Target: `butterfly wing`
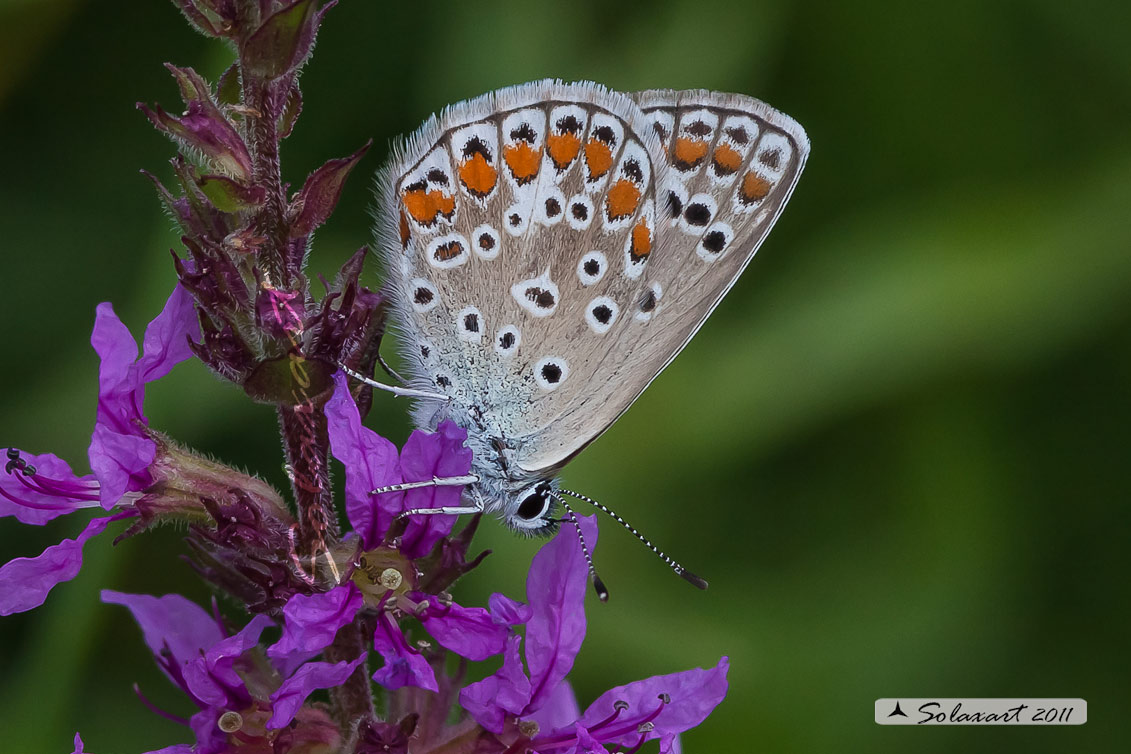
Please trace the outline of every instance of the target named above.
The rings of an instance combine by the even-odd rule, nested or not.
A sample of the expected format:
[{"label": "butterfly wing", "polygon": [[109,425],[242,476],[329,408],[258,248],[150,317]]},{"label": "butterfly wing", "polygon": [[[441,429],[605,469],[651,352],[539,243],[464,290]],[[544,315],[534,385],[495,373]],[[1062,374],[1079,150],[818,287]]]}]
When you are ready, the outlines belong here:
[{"label": "butterfly wing", "polygon": [[[581,375],[585,390],[528,438],[518,462],[527,470],[557,469],[606,430],[685,346],[742,273],[780,215],[802,171],[810,146],[804,130],[791,118],[750,97],[704,91],[659,90],[634,94],[648,124],[661,139],[660,180],[657,193],[655,237],[642,274],[622,302],[622,326],[602,351],[604,359],[591,361],[594,371]],[[613,271],[624,276],[628,269]]]},{"label": "butterfly wing", "polygon": [[411,386],[446,393],[454,399],[447,405],[425,400],[414,411],[417,425],[430,425],[447,415],[466,426],[475,422],[483,435],[503,439],[522,457],[539,454],[546,430],[563,415],[575,415],[591,393],[589,382],[616,351],[617,329],[639,292],[655,234],[657,185],[666,179],[661,141],[631,98],[594,85],[545,81],[504,89],[448,109],[399,146],[389,167],[378,178],[383,207],[378,243],[392,295],[395,324],[400,327]]}]

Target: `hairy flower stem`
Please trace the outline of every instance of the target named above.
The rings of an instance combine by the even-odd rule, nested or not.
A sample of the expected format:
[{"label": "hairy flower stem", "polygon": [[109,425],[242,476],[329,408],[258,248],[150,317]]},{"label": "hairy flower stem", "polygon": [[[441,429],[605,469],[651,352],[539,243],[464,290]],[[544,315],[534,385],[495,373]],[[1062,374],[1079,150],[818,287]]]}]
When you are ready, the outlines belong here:
[{"label": "hairy flower stem", "polygon": [[[249,117],[247,140],[252,159],[254,183],[265,190],[266,199],[256,218],[257,231],[267,240],[259,252],[257,261],[265,271],[267,280],[276,287],[306,296],[306,281],[289,252],[289,226],[285,217],[286,191],[281,179],[279,118],[292,76],[274,80],[262,79],[243,69],[243,105]],[[278,409],[281,430],[299,521],[299,547],[296,555],[312,576],[315,571],[315,561],[337,540],[337,523],[334,513],[328,463],[329,444],[325,418],[320,407],[304,394],[296,396],[295,405],[281,404]],[[290,333],[289,349],[296,385],[302,390],[303,359],[298,333]]]},{"label": "hairy flower stem", "polygon": [[327,421],[322,408],[311,401],[304,401],[294,405],[279,405],[278,412],[286,456],[288,473],[299,514],[299,536],[295,555],[308,574],[315,578],[318,558],[328,554],[329,549],[338,541],[338,529],[330,480],[328,458],[329,445]]},{"label": "hairy flower stem", "polygon": [[280,142],[278,128],[278,117],[283,105],[280,89],[285,92],[285,82],[262,80],[243,69],[243,103],[248,115],[249,126],[247,135],[248,147],[252,157],[254,184],[266,190],[266,200],[257,217],[257,229],[267,240],[258,257],[269,277],[277,287],[293,290],[295,285],[301,283],[301,276],[296,276],[287,263],[287,239],[288,231],[284,216],[285,208],[285,190],[282,184],[280,162]]},{"label": "hairy flower stem", "polygon": [[[376,718],[367,663],[362,663],[344,684],[330,690],[335,717],[344,736],[348,734],[351,730],[355,731],[362,722]],[[339,630],[332,644],[326,648],[324,655],[327,662],[351,661],[368,652],[368,642],[360,620],[355,621]]]}]

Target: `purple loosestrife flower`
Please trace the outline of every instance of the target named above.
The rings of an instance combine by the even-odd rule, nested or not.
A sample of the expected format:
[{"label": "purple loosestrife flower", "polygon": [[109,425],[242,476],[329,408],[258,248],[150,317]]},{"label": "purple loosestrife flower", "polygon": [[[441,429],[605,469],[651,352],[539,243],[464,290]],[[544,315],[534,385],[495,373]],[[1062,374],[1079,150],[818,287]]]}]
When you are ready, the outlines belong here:
[{"label": "purple loosestrife flower", "polygon": [[[188,720],[155,709],[138,690],[139,697],[157,713],[190,727],[195,737],[195,746],[177,745],[160,751],[205,754],[286,752],[290,754],[338,750],[339,729],[322,707],[305,703],[312,692],[342,684],[364,660],[364,656],[347,663],[305,662],[288,667],[265,660],[259,647],[260,635],[275,622],[263,615],[255,616],[243,629],[229,636],[221,619],[178,595],[167,595],[160,598],[103,591],[103,602],[125,605],[132,612],[159,666],[171,681],[180,688],[200,710]],[[266,654],[274,659],[271,647]]]},{"label": "purple loosestrife flower", "polygon": [[81,567],[83,546],[88,540],[102,533],[113,520],[138,515],[135,506],[140,493],[155,482],[151,469],[157,456],[158,444],[148,429],[143,410],[145,385],[167,374],[178,363],[192,355],[187,342],[200,333],[190,297],[178,284],[162,311],[146,328],[143,353],[139,360],[136,342],[106,302],[98,306],[91,343],[100,357],[98,410],[88,454],[93,474],[77,477],[65,462],[50,454],[24,455],[10,448],[4,477],[0,478],[0,516],[12,516],[23,523],[41,525],[57,517],[87,508],[120,509],[115,515],[92,519],[75,539],[67,539],[32,558],[18,558],[0,567],[0,616],[40,606],[54,585],[74,578]]},{"label": "purple loosestrife flower", "polygon": [[[588,582],[588,567],[573,527],[566,527],[536,555],[527,578],[529,617],[525,622],[525,673],[518,653],[522,640],[515,634],[508,641],[502,668],[482,681],[467,686],[460,692],[460,703],[494,738],[499,751],[573,752],[606,751],[605,745],[635,748],[649,739],[661,739],[661,752],[677,751],[678,734],[700,724],[726,695],[728,661],[724,656],[715,668],[657,676],[609,690],[580,714],[566,678],[585,635],[584,598]],[[580,518],[586,542],[597,543],[597,527],[593,518]],[[505,614],[511,606],[499,604],[498,614]]]},{"label": "purple loosestrife flower", "polygon": [[436,673],[421,651],[410,644],[399,627],[398,617],[414,616],[441,647],[476,662],[502,652],[507,632],[483,608],[462,608],[440,591],[475,563],[464,563],[465,546],[446,540],[454,524],[455,516],[415,515],[396,529],[404,533],[391,537],[398,515],[407,510],[459,504],[461,487],[431,487],[373,496],[368,493],[375,488],[396,483],[467,474],[471,463],[471,452],[464,447],[467,432],[448,422],[441,425],[436,433],[413,432],[398,459],[394,445],[362,425],[360,416],[343,374],[335,376],[335,391],[326,405],[332,453],[346,465],[346,511],[356,533],[357,563],[350,586],[360,590],[368,606],[377,610],[373,635],[374,647],[385,661],[372,678],[390,691],[409,686],[438,691]]},{"label": "purple loosestrife flower", "polygon": [[143,356],[138,360],[136,343],[109,303],[98,305],[91,343],[101,359],[97,416],[89,452],[90,465],[99,483],[102,506],[109,511],[128,492],[139,492],[154,481],[148,470],[156,457],[157,443],[145,432],[148,422],[143,413],[145,385],[164,376],[177,364],[191,357],[190,339],[199,338],[199,327],[191,296],[178,284],[161,312],[145,329]]}]

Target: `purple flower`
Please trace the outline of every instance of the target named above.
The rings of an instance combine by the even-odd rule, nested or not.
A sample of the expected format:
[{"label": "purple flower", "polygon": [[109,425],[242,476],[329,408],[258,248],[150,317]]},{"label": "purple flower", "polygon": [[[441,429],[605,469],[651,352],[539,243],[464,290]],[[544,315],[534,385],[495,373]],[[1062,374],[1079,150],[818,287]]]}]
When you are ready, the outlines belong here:
[{"label": "purple flower", "polygon": [[296,717],[299,710],[312,692],[318,689],[332,688],[343,684],[366,658],[364,654],[351,661],[342,661],[337,663],[311,662],[304,664],[287,679],[280,686],[270,697],[273,713],[266,725],[267,730],[278,730],[290,724]]},{"label": "purple flower", "polygon": [[409,645],[395,620],[387,613],[383,613],[378,616],[376,629],[374,635],[374,647],[384,660],[384,665],[373,674],[373,680],[392,692],[407,685],[435,692],[438,688],[435,673],[422,653]]},{"label": "purple flower", "polygon": [[81,569],[83,547],[88,540],[102,533],[116,517],[104,517],[91,520],[76,538],[68,539],[47,548],[38,556],[30,558],[16,558],[0,567],[0,616],[23,612],[37,607],[43,603],[51,589],[58,584],[73,579]]},{"label": "purple flower", "polygon": [[365,549],[373,549],[381,544],[395,517],[402,510],[400,495],[369,496],[370,490],[400,481],[397,466],[397,449],[392,443],[363,425],[356,405],[350,393],[345,375],[339,373],[334,376],[335,390],[324,408],[328,423],[328,429],[332,454],[345,465],[345,505],[347,517]]},{"label": "purple flower", "polygon": [[339,630],[353,621],[363,604],[362,594],[354,583],[348,582],[327,592],[310,595],[295,594],[283,608],[285,622],[282,636],[268,651],[268,655],[276,664],[284,675],[289,675],[296,666],[316,655],[331,644]]},{"label": "purple flower", "polygon": [[[370,496],[370,490],[404,481],[425,481],[437,477],[463,476],[469,472],[472,458],[471,450],[465,447],[466,431],[449,422],[443,422],[435,433],[414,431],[406,443],[398,459],[395,446],[361,424],[359,412],[349,391],[347,378],[340,371],[335,377],[335,391],[325,407],[332,452],[346,467],[346,513],[366,550],[381,544],[397,516],[406,510],[458,505],[463,488],[458,486],[426,487],[405,492]],[[399,549],[406,557],[413,559],[427,556],[439,541],[450,534],[457,517],[440,515],[417,515],[410,518]]]},{"label": "purple flower", "polygon": [[[103,591],[103,602],[125,605],[132,612],[156,661],[171,681],[184,691],[200,710],[189,721],[158,710],[141,697],[155,712],[191,728],[197,741],[191,750],[199,754],[219,754],[237,750],[239,745],[229,738],[238,733],[238,741],[254,749],[257,738],[267,742],[277,737],[272,731],[288,728],[287,734],[335,744],[337,737],[336,728],[322,710],[304,705],[315,689],[339,686],[366,660],[364,654],[352,661],[299,663],[290,671],[278,673],[254,659],[263,631],[274,622],[260,614],[235,634],[227,635],[220,619],[179,595],[167,595],[160,598]],[[177,747],[169,747],[168,752],[180,751]]]},{"label": "purple flower", "polygon": [[372,496],[370,490],[404,481],[423,481],[438,477],[466,475],[471,465],[471,451],[465,447],[466,432],[450,422],[443,423],[435,433],[413,432],[399,457],[394,445],[362,425],[344,374],[335,375],[335,391],[326,406],[332,452],[346,466],[346,511],[366,553],[354,574],[371,606],[381,610],[374,634],[374,646],[385,661],[372,678],[390,690],[408,686],[437,690],[435,673],[424,655],[408,641],[395,617],[406,614],[417,618],[440,647],[472,660],[480,661],[503,651],[507,634],[506,621],[500,622],[483,608],[465,608],[416,588],[416,571],[410,561],[426,557],[451,533],[455,516],[421,515],[411,517],[395,549],[382,546],[398,515],[406,510],[458,505],[463,487],[431,487]]},{"label": "purple flower", "polygon": [[5,475],[0,475],[0,517],[12,516],[24,524],[42,525],[59,516],[71,513],[81,508],[99,507],[99,485],[92,475],[76,476],[67,463],[52,454],[22,454],[14,449],[9,449]]},{"label": "purple flower", "polygon": [[102,507],[108,510],[118,503],[125,493],[143,490],[151,483],[147,470],[155,458],[157,445],[143,430],[149,424],[142,411],[146,384],[164,376],[177,364],[191,357],[190,339],[199,337],[199,326],[191,297],[178,283],[161,313],[145,329],[142,357],[138,358],[136,343],[109,303],[98,305],[91,343],[101,359],[99,374],[99,398],[96,423],[89,451],[90,465],[99,484]]},{"label": "purple flower", "polygon": [[[466,686],[459,695],[462,706],[506,748],[524,737],[532,750],[545,754],[553,752],[599,751],[606,745],[632,747],[659,737],[662,752],[676,751],[678,734],[699,724],[725,696],[728,661],[724,656],[715,668],[657,676],[613,689],[602,695],[580,715],[566,678],[585,635],[584,598],[588,580],[588,568],[574,529],[567,526],[535,556],[527,581],[530,616],[526,626],[524,654],[528,671],[524,672],[518,650],[522,641],[516,634],[509,639],[502,668],[482,681]],[[597,542],[597,530],[594,518],[580,518],[586,542]],[[499,613],[511,613],[514,608],[499,601]]]},{"label": "purple flower", "polygon": [[[78,477],[65,462],[50,454],[24,455],[10,448],[4,476],[0,478],[0,516],[13,516],[23,523],[41,525],[61,515],[100,505],[107,510],[128,505],[152,482],[148,470],[157,455],[157,444],[143,431],[147,422],[142,412],[145,385],[165,375],[176,364],[192,355],[187,340],[199,331],[190,296],[178,285],[157,317],[146,327],[143,356],[138,360],[136,342],[106,302],[98,306],[91,342],[101,359],[98,411],[88,455],[94,474]],[[81,569],[83,545],[90,539],[102,533],[112,521],[136,514],[128,509],[113,516],[91,520],[75,539],[66,539],[33,558],[16,558],[0,568],[0,616],[25,611],[41,605],[54,585],[73,579]]]},{"label": "purple flower", "polygon": [[276,337],[282,338],[303,331],[305,314],[301,293],[281,291],[264,283],[260,288],[256,301],[256,322],[265,331]]}]

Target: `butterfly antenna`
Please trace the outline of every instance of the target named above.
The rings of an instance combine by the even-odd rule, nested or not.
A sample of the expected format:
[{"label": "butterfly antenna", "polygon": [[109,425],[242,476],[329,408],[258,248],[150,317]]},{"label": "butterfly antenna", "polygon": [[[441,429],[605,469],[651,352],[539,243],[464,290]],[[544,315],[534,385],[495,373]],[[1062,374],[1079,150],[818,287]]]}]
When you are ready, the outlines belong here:
[{"label": "butterfly antenna", "polygon": [[596,571],[590,550],[586,544],[577,516],[571,506],[563,499],[551,493],[552,497],[564,507],[570,520],[576,529],[580,545],[591,575],[593,586],[601,602],[608,602],[609,593],[604,583],[600,578]]},{"label": "butterfly antenna", "polygon": [[610,508],[585,495],[562,488],[557,491],[564,493],[581,500],[603,512],[621,525],[645,545],[679,576],[700,589],[707,589],[708,582],[685,568],[658,548],[647,538]]}]

